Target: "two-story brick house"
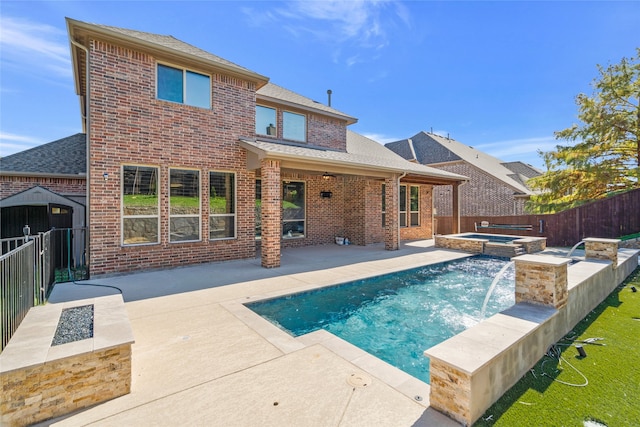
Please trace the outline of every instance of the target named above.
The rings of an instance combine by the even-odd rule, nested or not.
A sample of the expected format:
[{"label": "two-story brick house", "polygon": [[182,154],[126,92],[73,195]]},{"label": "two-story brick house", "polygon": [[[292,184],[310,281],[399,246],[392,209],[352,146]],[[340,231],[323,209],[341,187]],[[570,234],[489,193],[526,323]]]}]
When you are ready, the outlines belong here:
[{"label": "two-story brick house", "polygon": [[353,244],[385,243],[386,249],[397,249],[402,238],[432,238],[432,185],[461,183],[465,177],[408,162],[376,143],[346,130],[357,119],[268,82],[268,78],[171,37],[67,19],[76,89],[80,99],[83,129],[87,136],[87,222],[89,229],[88,257],[92,275],[96,275],[255,256],[259,244],[263,267],[279,267],[281,247],[334,243],[335,236],[347,236]]},{"label": "two-story brick house", "polygon": [[[423,131],[407,139],[388,143],[385,146],[407,160],[466,176],[470,179],[459,191],[464,202],[460,208],[460,216],[507,216],[524,214],[526,203],[532,194],[532,190],[526,185],[527,180],[541,174],[539,170],[522,162],[506,162],[451,138]],[[452,216],[451,191],[450,185],[434,188],[434,204],[440,216]]]}]

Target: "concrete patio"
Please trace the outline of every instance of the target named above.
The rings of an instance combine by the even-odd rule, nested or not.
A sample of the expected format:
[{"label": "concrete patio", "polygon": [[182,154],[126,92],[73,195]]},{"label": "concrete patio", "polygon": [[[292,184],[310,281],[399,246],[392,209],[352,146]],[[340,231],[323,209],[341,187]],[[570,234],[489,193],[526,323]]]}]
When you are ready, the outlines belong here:
[{"label": "concrete patio", "polygon": [[112,426],[119,425],[322,426],[452,426],[460,425],[428,407],[429,386],[324,331],[320,331],[295,339],[242,306],[241,301],[283,294],[319,286],[339,283],[463,257],[469,254],[433,248],[433,240],[404,243],[399,251],[385,251],[381,244],[364,247],[332,245],[284,250],[280,269],[263,269],[258,259],[216,263],[103,278],[83,284],[56,284],[48,303],[56,303],[122,292],[134,335],[131,393],[66,417],[38,424],[61,426],[97,425]]}]

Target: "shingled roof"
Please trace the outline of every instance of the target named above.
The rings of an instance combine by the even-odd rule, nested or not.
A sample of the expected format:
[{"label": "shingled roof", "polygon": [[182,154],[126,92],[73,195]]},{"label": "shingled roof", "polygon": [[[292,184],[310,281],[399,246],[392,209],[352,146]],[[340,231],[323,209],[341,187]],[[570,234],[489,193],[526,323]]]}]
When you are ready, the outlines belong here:
[{"label": "shingled roof", "polygon": [[488,154],[450,138],[422,131],[410,138],[386,144],[386,147],[408,160],[416,161],[422,164],[437,167],[436,165],[462,161],[466,162],[495,177],[521,194],[533,194],[526,184],[528,179],[541,174],[537,169],[521,162],[505,162]]},{"label": "shingled roof", "polygon": [[274,142],[264,140],[244,138],[239,141],[241,146],[261,158],[271,158],[298,163],[307,162],[318,168],[342,168],[347,174],[349,170],[368,170],[371,174],[378,173],[390,173],[405,174],[442,183],[449,183],[469,180],[464,176],[431,167],[409,162],[377,142],[351,131],[347,130],[347,151],[345,152],[326,148],[292,143]]},{"label": "shingled roof", "polygon": [[347,124],[357,123],[357,119],[342,112],[319,102],[306,97],[283,87],[268,82],[267,84],[255,92],[258,100],[269,100],[310,110],[315,110],[341,119],[346,120]]},{"label": "shingled roof", "polygon": [[7,175],[43,175],[86,176],[86,136],[83,132],[51,142],[17,153],[4,157],[0,159],[0,174]]}]

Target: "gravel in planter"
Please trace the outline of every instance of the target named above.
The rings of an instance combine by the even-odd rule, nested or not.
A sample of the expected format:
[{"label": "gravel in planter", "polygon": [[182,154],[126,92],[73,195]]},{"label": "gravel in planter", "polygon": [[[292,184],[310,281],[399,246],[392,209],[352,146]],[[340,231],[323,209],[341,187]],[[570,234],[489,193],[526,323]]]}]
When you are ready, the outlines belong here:
[{"label": "gravel in planter", "polygon": [[72,308],[63,309],[61,314],[55,334],[52,342],[52,346],[73,342],[93,337],[93,319],[94,305],[86,305]]}]

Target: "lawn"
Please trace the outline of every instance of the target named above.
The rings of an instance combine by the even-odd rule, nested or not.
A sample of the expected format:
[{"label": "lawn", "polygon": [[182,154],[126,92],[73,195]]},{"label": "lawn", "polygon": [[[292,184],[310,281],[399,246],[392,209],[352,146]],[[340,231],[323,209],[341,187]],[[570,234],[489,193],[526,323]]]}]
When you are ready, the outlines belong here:
[{"label": "lawn", "polygon": [[[555,346],[515,385],[487,410],[473,426],[586,426],[590,427],[609,426],[640,426],[640,268],[637,268],[627,279]],[[582,345],[587,357],[580,356],[575,345]],[[634,286],[639,292],[633,292]]]}]

